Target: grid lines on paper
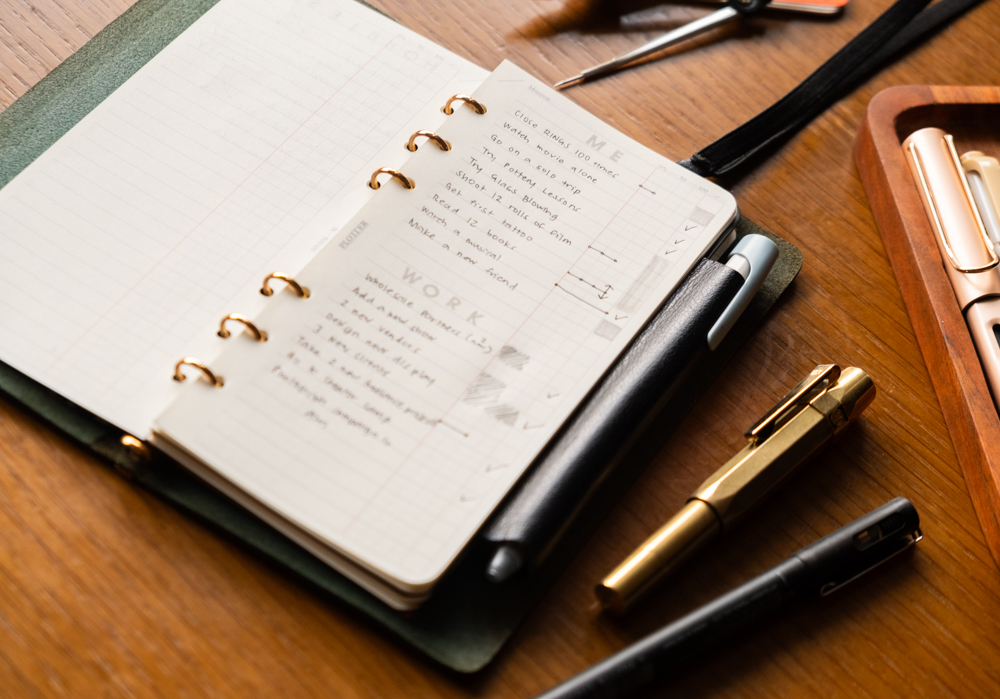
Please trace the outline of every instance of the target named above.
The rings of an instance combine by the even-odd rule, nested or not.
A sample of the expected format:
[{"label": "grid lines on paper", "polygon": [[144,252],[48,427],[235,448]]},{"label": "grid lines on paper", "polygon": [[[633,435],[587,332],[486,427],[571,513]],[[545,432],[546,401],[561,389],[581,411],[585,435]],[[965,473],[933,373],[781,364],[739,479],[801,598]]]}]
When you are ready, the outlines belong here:
[{"label": "grid lines on paper", "polygon": [[[206,326],[231,297],[256,283],[267,261],[302,228],[402,124],[402,119],[430,99],[455,74],[453,65],[364,8],[350,8],[349,3],[313,4],[296,0],[221,1],[0,192],[0,269],[7,279],[34,283],[14,286],[0,315],[0,330],[19,339],[5,347],[4,358],[79,403],[131,430],[144,431],[158,410],[145,396],[162,392],[156,381],[169,381],[170,366],[196,331]],[[25,323],[25,318],[46,318],[44,323]]]}]

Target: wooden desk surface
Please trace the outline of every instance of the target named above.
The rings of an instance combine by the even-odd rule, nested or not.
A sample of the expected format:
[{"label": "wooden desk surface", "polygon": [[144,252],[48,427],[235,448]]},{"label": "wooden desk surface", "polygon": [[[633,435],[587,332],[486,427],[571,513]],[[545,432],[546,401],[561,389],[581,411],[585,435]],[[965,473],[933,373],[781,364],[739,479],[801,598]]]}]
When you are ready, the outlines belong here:
[{"label": "wooden desk surface", "polygon": [[[747,216],[800,246],[806,260],[799,279],[601,529],[489,668],[472,677],[455,675],[422,658],[365,619],[323,598],[135,487],[12,403],[0,400],[0,689],[4,696],[163,696],[514,697],[537,693],[779,561],[802,546],[899,494],[913,500],[923,517],[924,540],[915,550],[829,598],[780,616],[664,683],[663,696],[1000,696],[1000,573],[986,546],[908,318],[857,174],[851,149],[863,111],[875,92],[896,84],[1000,84],[1000,3],[986,2],[854,92],[740,179],[727,181]],[[880,394],[861,422],[792,480],[738,531],[700,557],[635,614],[622,622],[602,618],[592,609],[592,584],[678,507],[697,484],[740,446],[742,430],[814,365],[830,361],[862,367],[873,376]],[[854,0],[839,21],[766,18],[723,29],[666,59],[567,92],[571,98],[632,137],[674,159],[682,159],[758,112],[784,94],[889,5],[889,0]],[[599,23],[579,30],[561,20],[559,0],[372,1],[402,23],[486,67],[508,57],[550,83],[633,46],[706,10],[680,6],[649,9],[621,29]],[[0,103],[8,105],[132,3],[128,0],[0,0]]]}]

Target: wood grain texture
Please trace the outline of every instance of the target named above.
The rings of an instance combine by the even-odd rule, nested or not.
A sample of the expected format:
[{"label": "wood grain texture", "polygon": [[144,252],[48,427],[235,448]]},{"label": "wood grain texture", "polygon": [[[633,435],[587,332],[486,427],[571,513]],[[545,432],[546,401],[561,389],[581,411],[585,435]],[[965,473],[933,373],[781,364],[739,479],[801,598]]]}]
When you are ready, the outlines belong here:
[{"label": "wood grain texture", "polygon": [[[1000,4],[988,1],[859,88],[741,177],[726,179],[746,215],[801,247],[806,260],[800,277],[594,537],[491,666],[471,678],[442,670],[342,606],[295,581],[138,489],[12,404],[0,402],[0,694],[12,696],[153,696],[524,697],[542,690],[787,557],[791,552],[899,494],[910,498],[922,514],[925,539],[914,551],[828,598],[778,617],[671,678],[658,689],[662,696],[968,697],[1000,695],[1000,577],[979,524],[913,329],[853,162],[854,138],[872,95],[891,84],[1000,84]],[[743,430],[813,366],[830,361],[862,367],[873,376],[880,394],[861,420],[784,487],[737,531],[704,552],[625,620],[604,619],[593,608],[592,585],[681,505],[688,494],[740,446]],[[889,0],[855,1],[840,21],[762,18],[716,32],[660,61],[567,92],[570,98],[639,141],[675,159],[684,158],[758,112],[791,88],[889,5]],[[704,12],[698,8],[663,6],[635,14],[621,26],[598,15],[587,18],[554,0],[438,0],[373,0],[373,4],[416,31],[488,68],[507,57],[546,81],[556,81]],[[130,4],[123,0],[0,0],[0,100],[8,104]]]},{"label": "wood grain texture", "polygon": [[958,153],[976,149],[991,153],[1000,153],[1000,87],[900,86],[881,92],[870,104],[860,130],[856,148],[860,174],[893,265],[952,438],[981,525],[995,560],[1000,561],[1000,421],[964,318],[952,295],[932,228],[904,157],[901,140],[918,130],[933,125],[955,136]]}]

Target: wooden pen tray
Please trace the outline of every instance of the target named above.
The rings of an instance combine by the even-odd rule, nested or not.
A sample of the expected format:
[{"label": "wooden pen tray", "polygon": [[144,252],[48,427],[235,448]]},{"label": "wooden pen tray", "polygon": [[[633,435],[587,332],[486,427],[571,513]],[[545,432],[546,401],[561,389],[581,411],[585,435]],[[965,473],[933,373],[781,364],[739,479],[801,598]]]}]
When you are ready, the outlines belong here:
[{"label": "wooden pen tray", "polygon": [[872,98],[858,135],[855,154],[860,175],[911,320],[986,539],[996,561],[1000,564],[1000,421],[971,338],[944,269],[932,229],[900,146],[908,135],[921,128],[935,126],[954,136],[959,154],[975,148],[1000,159],[1000,87],[905,86],[887,89]]}]

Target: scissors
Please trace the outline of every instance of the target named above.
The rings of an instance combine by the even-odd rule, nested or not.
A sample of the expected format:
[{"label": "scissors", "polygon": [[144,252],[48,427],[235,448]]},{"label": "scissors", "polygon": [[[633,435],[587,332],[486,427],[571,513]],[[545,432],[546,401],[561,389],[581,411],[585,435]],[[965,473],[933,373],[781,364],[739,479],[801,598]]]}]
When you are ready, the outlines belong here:
[{"label": "scissors", "polygon": [[581,83],[591,78],[619,70],[645,57],[705,32],[740,16],[749,16],[757,13],[766,7],[776,9],[813,14],[838,14],[850,0],[725,0],[725,7],[671,31],[639,47],[596,66],[583,70],[580,74],[556,83],[553,87],[561,89]]}]

